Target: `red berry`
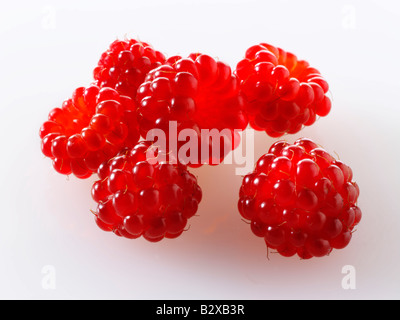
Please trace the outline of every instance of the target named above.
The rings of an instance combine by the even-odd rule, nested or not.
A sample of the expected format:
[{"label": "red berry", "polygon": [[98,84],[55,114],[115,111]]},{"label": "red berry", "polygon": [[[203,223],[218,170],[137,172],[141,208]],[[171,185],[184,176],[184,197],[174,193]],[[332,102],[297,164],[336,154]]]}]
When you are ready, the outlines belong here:
[{"label": "red berry", "polygon": [[240,90],[245,99],[245,111],[248,116],[250,125],[257,130],[263,130],[272,137],[279,137],[286,133],[295,134],[305,126],[311,126],[315,121],[317,116],[326,116],[331,110],[331,101],[326,95],[329,89],[328,83],[323,79],[318,70],[311,68],[305,60],[298,60],[296,56],[281,49],[265,43],[262,43],[247,49],[244,59],[237,64],[235,72],[240,82]]},{"label": "red berry", "polygon": [[98,169],[99,180],[94,183],[92,189],[92,197],[98,204],[95,216],[100,228],[108,231],[112,229],[116,235],[132,239],[142,236],[149,241],[156,242],[166,238],[176,238],[185,230],[188,220],[197,213],[198,205],[201,200],[201,190],[197,183],[197,178],[187,171],[185,166],[178,164],[151,162],[147,160],[147,151],[152,148],[148,141],[141,141],[131,149],[123,149],[113,158],[101,164]]},{"label": "red berry", "polygon": [[53,166],[56,171],[57,172],[61,174],[68,175],[72,173],[71,166],[69,161],[64,161],[64,159],[60,158],[54,158],[53,161]]},{"label": "red berry", "polygon": [[139,133],[135,110],[132,99],[119,95],[115,90],[108,88],[101,89],[96,86],[91,86],[87,88],[77,88],[73,93],[72,98],[65,101],[61,108],[55,108],[49,114],[49,120],[44,122],[40,130],[40,136],[42,140],[42,151],[45,156],[53,159],[53,166],[57,172],[68,175],[72,173],[79,178],[86,178],[96,171],[101,163],[111,158],[120,150],[125,147],[133,147],[139,139]]},{"label": "red berry", "polygon": [[292,144],[282,141],[278,141],[271,146],[268,153],[260,157],[256,165],[255,170],[244,177],[239,194],[238,208],[242,217],[250,222],[252,232],[259,237],[263,237],[268,248],[274,249],[283,256],[288,257],[296,254],[303,259],[326,256],[334,249],[343,249],[349,244],[355,227],[360,221],[362,215],[357,203],[359,192],[357,184],[352,179],[353,175],[351,169],[341,161],[335,159],[323,149],[309,139],[303,138]]},{"label": "red berry", "polygon": [[97,66],[94,70],[94,74],[95,84],[100,87],[109,87],[115,89],[122,95],[128,96],[135,100],[138,87],[142,84],[147,73],[152,69],[157,67],[165,62],[165,56],[160,52],[153,49],[149,44],[133,39],[128,39],[124,40],[117,40],[112,43],[107,50],[102,54]]},{"label": "red berry", "polygon": [[[146,137],[148,132],[155,128],[162,129],[165,133],[167,141],[164,141],[167,152],[175,152],[174,157],[184,164],[195,167],[205,163],[216,164],[220,163],[228,153],[238,145],[234,129],[242,130],[246,128],[248,122],[243,110],[244,103],[239,91],[238,80],[228,65],[204,54],[192,54],[187,58],[176,56],[169,58],[166,63],[150,71],[147,75],[145,81],[139,88],[137,93],[138,113],[139,124],[142,136]],[[182,157],[187,157],[187,153],[180,153],[181,148],[188,140],[176,142],[176,151],[172,147],[172,141],[168,139],[171,132],[170,125],[173,120],[177,123],[176,133],[178,137],[189,129],[192,138],[198,140],[195,147],[198,156],[194,155],[187,160]],[[209,134],[212,138],[201,138],[202,129],[215,130]],[[204,153],[204,149],[208,151],[208,155]]]}]

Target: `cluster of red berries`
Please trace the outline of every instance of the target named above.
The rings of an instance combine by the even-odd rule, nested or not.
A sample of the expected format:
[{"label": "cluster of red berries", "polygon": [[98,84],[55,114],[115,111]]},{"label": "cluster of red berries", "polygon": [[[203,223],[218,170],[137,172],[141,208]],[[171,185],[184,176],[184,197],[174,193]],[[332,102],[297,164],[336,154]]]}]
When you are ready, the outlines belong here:
[{"label": "cluster of red berries", "polygon": [[[193,167],[206,163],[211,164],[217,164],[221,162],[229,151],[236,147],[235,142],[235,130],[244,130],[248,124],[247,118],[244,112],[244,101],[240,94],[239,80],[228,65],[207,55],[198,53],[189,55],[186,59],[176,55],[168,59],[165,64],[149,72],[144,82],[139,88],[137,93],[138,111],[138,120],[142,136],[146,136],[149,130],[156,128],[161,129],[169,136],[170,122],[176,122],[177,136],[187,128],[195,132],[198,140],[197,145],[197,158],[187,164]],[[202,140],[200,132],[205,129],[210,130],[216,129],[222,133],[219,140]],[[219,159],[213,159],[211,150],[218,145],[220,146]],[[201,150],[205,148],[209,150],[207,158]],[[188,141],[184,140],[178,146],[177,150]],[[228,148],[224,147],[228,143]]]},{"label": "cluster of red berries", "polygon": [[94,74],[95,84],[100,87],[107,87],[115,89],[121,94],[135,99],[138,87],[142,84],[148,72],[153,69],[165,63],[166,57],[160,52],[155,50],[148,44],[144,42],[140,42],[134,39],[120,41],[116,41],[111,44],[108,50],[102,54],[97,66],[94,70]]},{"label": "cluster of red berries", "polygon": [[90,177],[98,168],[101,163],[112,158],[122,147],[133,147],[138,141],[140,136],[137,124],[135,105],[129,97],[120,95],[117,91],[111,88],[101,88],[93,85],[86,88],[82,87],[75,90],[71,98],[65,101],[60,108],[55,108],[49,112],[48,120],[44,122],[40,130],[40,137],[42,141],[42,151],[44,155],[52,159],[54,168],[57,172],[67,175],[72,174],[83,179]]},{"label": "cluster of red berries", "polygon": [[[227,154],[239,145],[238,132],[245,130],[249,125],[256,130],[262,130],[272,137],[296,133],[306,126],[312,125],[318,116],[327,116],[331,107],[331,101],[327,96],[328,84],[319,71],[291,53],[265,43],[250,47],[234,70],[228,65],[205,54],[193,53],[186,57],[176,56],[167,57],[144,42],[128,39],[114,41],[102,55],[93,73],[93,82],[86,87],[77,88],[70,98],[52,110],[40,129],[42,153],[52,160],[54,169],[59,173],[85,179],[96,173],[98,180],[92,185],[92,197],[97,204],[94,214],[96,224],[101,229],[129,239],[141,237],[152,242],[179,237],[187,227],[188,220],[196,214],[202,195],[197,179],[188,169],[207,164],[220,164]],[[250,221],[251,229],[255,235],[264,238],[266,245],[284,256],[297,255],[304,259],[325,256],[333,249],[342,249],[349,243],[355,227],[361,219],[361,211],[357,205],[359,189],[348,166],[333,157],[309,139],[299,139],[292,145],[282,141],[277,142],[258,161],[254,171],[244,177],[240,191],[238,209],[243,218]],[[189,161],[181,155],[180,150],[192,137],[196,142],[196,156]],[[217,139],[203,139],[203,130],[220,132]],[[161,130],[164,134],[164,141],[152,141],[154,130]],[[187,138],[172,143],[170,133]],[[170,144],[176,144],[176,149],[169,149]]]},{"label": "cluster of red berries", "polygon": [[286,133],[293,134],[299,132],[303,126],[310,126],[315,122],[317,116],[325,116],[331,111],[331,101],[326,95],[329,89],[328,84],[317,69],[311,67],[307,61],[298,59],[294,54],[268,44],[262,43],[251,47],[246,51],[245,58],[237,64],[236,73],[241,83],[241,89],[246,102],[246,113],[249,117],[250,125],[256,130],[263,130],[272,137],[280,137]]},{"label": "cluster of red berries", "polygon": [[259,159],[253,172],[245,176],[240,190],[239,211],[244,218],[250,221],[251,229],[256,236],[264,238],[268,248],[276,249],[282,256],[291,256],[297,254],[302,258],[321,257],[330,253],[333,248],[341,249],[347,246],[351,240],[353,228],[360,222],[362,212],[356,204],[359,193],[358,185],[352,179],[353,175],[351,168],[339,160],[335,159],[311,140],[303,138],[292,144],[283,141],[279,141],[272,145],[268,152]]},{"label": "cluster of red berries", "polygon": [[100,228],[106,231],[113,231],[118,235],[133,239],[141,236],[152,242],[160,241],[164,238],[176,238],[184,231],[188,219],[195,215],[202,196],[202,192],[194,175],[188,172],[184,166],[179,164],[164,163],[156,161],[148,161],[148,151],[153,155],[153,146],[147,141],[141,141],[135,147],[121,150],[115,157],[99,166],[98,171],[99,180],[95,182],[92,188],[92,197],[98,204],[97,209],[94,213],[96,222]]}]

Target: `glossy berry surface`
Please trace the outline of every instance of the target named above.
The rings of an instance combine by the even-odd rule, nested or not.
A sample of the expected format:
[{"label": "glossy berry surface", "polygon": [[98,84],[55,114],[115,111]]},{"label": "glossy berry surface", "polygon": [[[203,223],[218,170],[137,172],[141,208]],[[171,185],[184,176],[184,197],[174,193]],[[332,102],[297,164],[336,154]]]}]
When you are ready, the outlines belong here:
[{"label": "glossy berry surface", "polygon": [[128,39],[126,40],[117,40],[112,43],[106,51],[102,54],[94,71],[95,84],[101,87],[108,87],[116,89],[120,94],[128,96],[135,99],[137,89],[143,82],[147,73],[152,69],[159,66],[165,62],[165,56],[160,52],[154,49],[147,43],[138,41],[134,39]]},{"label": "glossy berry surface", "polygon": [[351,240],[354,229],[361,219],[362,213],[356,202],[359,196],[359,187],[353,180],[353,174],[351,168],[339,160],[335,160],[330,154],[309,139],[303,138],[292,144],[283,141],[279,141],[272,145],[268,152],[259,159],[253,172],[244,177],[240,191],[238,205],[239,211],[243,218],[250,221],[251,229],[256,236],[264,238],[268,249],[274,249],[283,256],[292,256],[297,254],[302,259],[327,256],[333,249],[344,249]]},{"label": "glossy berry surface", "polygon": [[[244,102],[239,92],[239,85],[238,80],[228,65],[205,54],[191,54],[186,58],[176,56],[169,58],[165,64],[149,72],[144,82],[139,88],[137,93],[138,113],[138,120],[142,136],[146,138],[148,131],[155,128],[162,129],[169,136],[171,122],[175,122],[178,136],[185,129],[198,139],[198,156],[185,161],[177,155],[179,160],[190,166],[198,166],[205,163],[214,164],[220,163],[226,155],[230,151],[238,145],[238,136],[234,129],[241,130],[246,128],[248,123],[247,118],[243,112]],[[200,139],[202,129],[214,130],[220,134],[221,139]],[[214,153],[220,156],[212,156],[212,148],[217,148],[217,142],[221,149]],[[208,156],[201,152],[201,148],[209,149]],[[178,148],[188,141],[183,139]]]},{"label": "glossy berry surface", "polygon": [[322,117],[328,115],[331,109],[331,101],[327,95],[329,88],[327,81],[323,78],[318,70],[310,66],[307,61],[298,59],[294,54],[265,43],[261,43],[248,48],[243,59],[237,64],[235,72],[240,80],[241,91],[246,101],[246,114],[248,115],[250,124],[255,130],[264,131],[271,137],[279,137],[287,133],[292,134],[299,132],[303,127],[312,125],[316,120],[318,116]]},{"label": "glossy berry surface", "polygon": [[165,238],[175,238],[181,235],[187,227],[188,220],[195,215],[203,194],[195,176],[188,171],[185,166],[155,161],[153,147],[148,141],[141,141],[131,149],[123,149],[113,158],[103,163],[98,170],[99,180],[95,182],[92,188],[92,198],[97,202],[97,209],[94,213],[97,225],[104,231],[111,231],[120,236],[131,239],[142,237],[151,242],[157,242]]},{"label": "glossy berry surface", "polygon": [[112,88],[100,88],[93,85],[86,88],[82,87],[76,89],[71,98],[63,102],[62,106],[52,109],[48,116],[48,120],[43,123],[40,129],[41,147],[44,155],[52,159],[54,169],[61,174],[68,175],[72,174],[81,179],[87,178],[96,172],[101,163],[117,154],[122,147],[133,147],[138,141],[140,136],[138,128],[134,102],[130,97],[120,95]]}]

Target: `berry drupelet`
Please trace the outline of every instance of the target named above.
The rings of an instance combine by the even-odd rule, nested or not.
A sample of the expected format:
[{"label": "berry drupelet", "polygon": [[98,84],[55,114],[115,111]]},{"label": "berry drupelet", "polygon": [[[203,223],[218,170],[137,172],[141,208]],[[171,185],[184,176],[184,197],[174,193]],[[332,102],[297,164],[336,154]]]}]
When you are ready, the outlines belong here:
[{"label": "berry drupelet", "polygon": [[351,168],[339,160],[335,160],[330,154],[309,139],[298,139],[293,145],[283,141],[279,141],[272,145],[268,153],[264,155],[259,159],[253,172],[244,177],[240,191],[238,207],[241,214],[244,219],[251,221],[251,230],[257,237],[263,237],[268,248],[276,249],[282,256],[292,256],[296,254],[303,259],[326,256],[334,249],[343,249],[350,243],[355,226],[360,222],[362,214],[357,204],[359,193],[359,187],[353,180],[353,174]]},{"label": "berry drupelet", "polygon": [[245,58],[237,64],[235,72],[239,78],[241,91],[246,101],[246,110],[250,124],[255,130],[264,131],[271,137],[280,137],[286,133],[291,134],[299,132],[303,127],[312,125],[316,120],[317,116],[326,116],[331,110],[331,100],[326,95],[329,89],[327,81],[323,78],[318,70],[310,66],[307,61],[298,59],[294,54],[265,43],[261,43],[248,48],[245,54]]}]

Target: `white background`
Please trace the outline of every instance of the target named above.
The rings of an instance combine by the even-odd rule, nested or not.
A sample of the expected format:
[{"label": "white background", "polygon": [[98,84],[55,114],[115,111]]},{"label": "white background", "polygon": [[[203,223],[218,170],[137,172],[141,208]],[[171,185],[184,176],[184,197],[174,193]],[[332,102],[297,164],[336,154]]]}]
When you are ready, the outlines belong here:
[{"label": "white background", "polygon": [[[400,175],[399,163],[400,111],[399,44],[400,2],[379,0],[285,1],[240,0],[178,1],[51,1],[44,1],[2,1],[0,13],[0,128],[1,137],[0,244],[0,298],[7,299],[389,299],[400,299],[400,214],[399,209]],[[67,178],[54,172],[50,161],[41,154],[38,130],[51,108],[58,106],[78,87],[90,84],[93,69],[100,55],[114,39],[133,36],[148,42],[167,55],[186,54],[195,51],[207,53],[234,66],[242,57],[247,47],[260,42],[268,42],[292,52],[318,68],[330,83],[333,106],[331,113],[297,135],[285,137],[290,142],[301,136],[310,137],[351,166],[361,190],[359,204],[363,212],[363,218],[349,246],[324,258],[303,261],[271,254],[267,261],[264,242],[253,236],[238,214],[236,206],[241,177],[235,175],[235,166],[204,167],[195,171],[204,194],[197,217],[192,218],[190,230],[178,239],[153,244],[141,239],[129,241],[102,231],[95,226],[90,209],[96,209],[89,192],[94,178],[82,181],[73,177]],[[342,289],[342,267],[352,265],[356,271],[356,290]],[[256,136],[256,158],[263,154],[275,140],[259,132]],[[55,271],[55,289],[43,287],[47,265]]]}]

